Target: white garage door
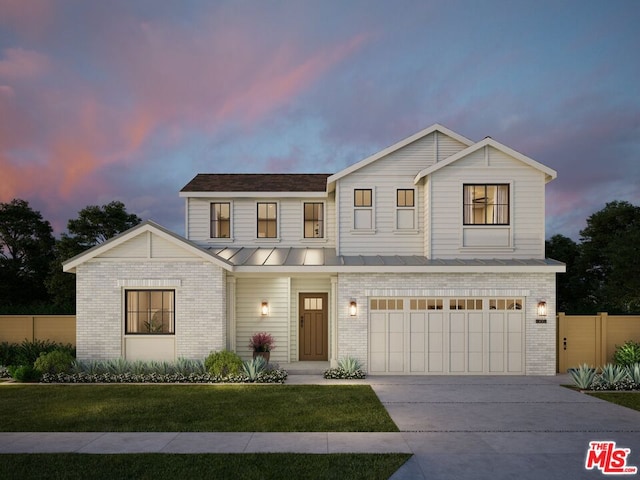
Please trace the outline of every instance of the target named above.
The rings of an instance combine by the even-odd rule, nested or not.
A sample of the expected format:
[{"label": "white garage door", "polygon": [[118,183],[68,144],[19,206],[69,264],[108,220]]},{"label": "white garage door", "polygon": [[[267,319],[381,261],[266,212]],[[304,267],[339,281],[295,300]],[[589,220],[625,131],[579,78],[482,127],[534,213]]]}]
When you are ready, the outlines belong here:
[{"label": "white garage door", "polygon": [[377,374],[524,374],[524,325],[523,298],[408,298],[374,298],[369,301],[369,345],[370,373]]}]

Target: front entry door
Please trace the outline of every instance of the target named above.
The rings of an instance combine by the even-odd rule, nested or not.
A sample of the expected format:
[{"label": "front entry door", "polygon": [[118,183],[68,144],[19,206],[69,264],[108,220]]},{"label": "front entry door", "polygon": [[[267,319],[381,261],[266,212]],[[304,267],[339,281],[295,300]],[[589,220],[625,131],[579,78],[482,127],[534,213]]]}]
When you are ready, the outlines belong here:
[{"label": "front entry door", "polygon": [[299,325],[299,361],[328,361],[328,294],[324,293],[301,293],[299,296],[299,310],[300,314]]}]

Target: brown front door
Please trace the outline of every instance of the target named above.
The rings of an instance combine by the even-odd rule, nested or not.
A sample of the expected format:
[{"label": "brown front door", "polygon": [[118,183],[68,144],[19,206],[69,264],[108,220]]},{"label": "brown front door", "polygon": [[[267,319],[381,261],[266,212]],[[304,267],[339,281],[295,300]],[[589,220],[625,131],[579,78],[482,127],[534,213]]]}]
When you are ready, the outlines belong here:
[{"label": "brown front door", "polygon": [[299,309],[300,313],[299,326],[299,361],[317,361],[328,360],[328,294],[324,293],[301,293],[299,296]]}]

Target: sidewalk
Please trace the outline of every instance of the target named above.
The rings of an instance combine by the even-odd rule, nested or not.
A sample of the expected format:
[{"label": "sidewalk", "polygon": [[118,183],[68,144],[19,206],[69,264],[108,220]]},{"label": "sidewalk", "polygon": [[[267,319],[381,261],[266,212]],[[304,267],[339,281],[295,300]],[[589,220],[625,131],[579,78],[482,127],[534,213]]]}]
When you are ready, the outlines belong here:
[{"label": "sidewalk", "polygon": [[141,453],[290,453],[325,454],[338,453],[413,453],[400,432],[368,432],[364,433],[340,432],[292,432],[282,433],[260,432],[198,432],[14,432],[0,433],[0,453],[81,453],[104,454]]}]

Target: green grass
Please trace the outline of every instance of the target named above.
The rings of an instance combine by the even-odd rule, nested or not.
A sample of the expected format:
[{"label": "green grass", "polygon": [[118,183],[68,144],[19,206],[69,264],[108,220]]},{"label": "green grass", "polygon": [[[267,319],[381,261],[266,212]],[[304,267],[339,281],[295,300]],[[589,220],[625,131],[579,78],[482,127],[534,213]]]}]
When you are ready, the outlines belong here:
[{"label": "green grass", "polygon": [[630,408],[635,410],[640,411],[640,392],[622,392],[618,393],[608,392],[589,392],[589,394],[593,396],[607,401],[613,403]]},{"label": "green grass", "polygon": [[140,432],[164,431],[169,432],[335,432],[399,431],[369,385],[140,385],[28,385],[2,384],[0,388],[0,431],[10,432],[51,431]]},{"label": "green grass", "polygon": [[133,479],[173,480],[178,479],[252,479],[355,479],[380,480],[389,478],[411,455],[407,454],[337,454],[316,455],[310,454],[243,454],[239,455],[203,454],[134,454],[112,455],[68,454],[9,454],[0,456],[0,478],[8,480],[79,479],[91,478],[92,480]]}]

